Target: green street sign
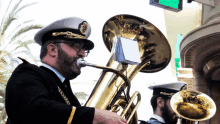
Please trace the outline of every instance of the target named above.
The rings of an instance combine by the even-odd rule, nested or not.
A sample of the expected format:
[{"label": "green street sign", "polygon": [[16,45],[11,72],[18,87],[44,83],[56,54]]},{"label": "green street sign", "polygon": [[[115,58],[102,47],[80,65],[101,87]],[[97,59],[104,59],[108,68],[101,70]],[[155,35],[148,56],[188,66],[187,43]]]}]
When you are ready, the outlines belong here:
[{"label": "green street sign", "polygon": [[157,6],[158,7],[172,11],[177,12],[182,10],[182,0],[150,0],[150,5]]}]

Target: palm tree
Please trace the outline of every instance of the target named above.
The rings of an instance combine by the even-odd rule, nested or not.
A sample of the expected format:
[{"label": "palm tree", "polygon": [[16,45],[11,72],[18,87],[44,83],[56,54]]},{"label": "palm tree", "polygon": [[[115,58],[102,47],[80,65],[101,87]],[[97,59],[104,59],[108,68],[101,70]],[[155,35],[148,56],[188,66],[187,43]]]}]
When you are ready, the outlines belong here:
[{"label": "palm tree", "polygon": [[[5,97],[5,88],[8,80],[11,74],[14,69],[19,63],[18,56],[25,58],[31,58],[35,62],[39,61],[39,59],[31,54],[28,45],[32,43],[35,43],[33,39],[27,37],[31,35],[26,35],[31,32],[30,31],[44,27],[38,24],[33,24],[33,20],[22,21],[24,22],[18,24],[19,20],[18,13],[25,8],[32,5],[37,4],[35,3],[27,4],[23,6],[19,6],[22,1],[23,0],[19,0],[15,1],[14,5],[11,4],[13,4],[12,0],[10,0],[6,10],[1,12],[3,15],[3,12],[4,12],[4,16],[0,19],[1,20],[0,25],[0,94],[4,99]],[[4,108],[0,117],[0,121],[4,120],[6,117],[5,108]],[[13,25],[15,24],[16,26]]]}]

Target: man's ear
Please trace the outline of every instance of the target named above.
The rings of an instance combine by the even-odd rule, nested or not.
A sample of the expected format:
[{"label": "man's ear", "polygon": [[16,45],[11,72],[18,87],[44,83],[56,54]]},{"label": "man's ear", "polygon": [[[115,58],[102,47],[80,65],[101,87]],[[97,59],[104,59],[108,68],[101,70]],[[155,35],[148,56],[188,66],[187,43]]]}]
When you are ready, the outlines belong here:
[{"label": "man's ear", "polygon": [[51,42],[48,46],[47,44],[47,49],[48,55],[52,57],[56,57],[58,54],[58,49],[56,45],[52,43]]},{"label": "man's ear", "polygon": [[161,108],[162,107],[164,106],[165,102],[165,101],[162,97],[158,97],[157,100],[157,106]]}]

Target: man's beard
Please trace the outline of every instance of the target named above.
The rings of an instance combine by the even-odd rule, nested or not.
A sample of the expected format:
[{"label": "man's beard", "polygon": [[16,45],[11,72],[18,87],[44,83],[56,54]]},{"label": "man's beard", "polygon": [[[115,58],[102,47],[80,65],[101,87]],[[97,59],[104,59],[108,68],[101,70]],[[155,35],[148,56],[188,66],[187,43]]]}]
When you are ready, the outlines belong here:
[{"label": "man's beard", "polygon": [[59,50],[58,48],[58,55],[57,64],[61,73],[64,76],[69,79],[73,79],[76,78],[79,74],[80,76],[81,71],[79,70],[75,67],[74,67],[73,63],[77,61],[78,58],[76,57],[71,57],[64,51],[60,48]]},{"label": "man's beard", "polygon": [[176,124],[177,122],[177,118],[174,118],[174,117],[176,114],[170,110],[169,109],[166,103],[162,109],[161,107],[162,114],[162,118],[165,120],[166,124],[169,124],[167,123],[172,124]]}]

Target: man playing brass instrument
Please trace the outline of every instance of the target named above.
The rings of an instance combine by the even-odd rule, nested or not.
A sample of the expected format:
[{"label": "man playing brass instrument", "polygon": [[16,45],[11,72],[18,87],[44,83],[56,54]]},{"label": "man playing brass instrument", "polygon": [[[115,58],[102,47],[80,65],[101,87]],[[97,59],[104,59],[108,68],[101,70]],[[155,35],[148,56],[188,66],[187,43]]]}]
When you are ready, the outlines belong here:
[{"label": "man playing brass instrument", "polygon": [[141,120],[139,120],[140,122],[140,124],[176,124],[177,122],[177,118],[176,114],[172,109],[170,104],[170,100],[173,94],[174,94],[180,91],[181,90],[186,89],[188,85],[186,84],[188,83],[178,81],[178,82],[169,83],[160,85],[149,86],[148,88],[152,90],[153,90],[153,95],[151,99],[151,103],[153,110],[153,114],[150,119],[150,120],[146,122]]},{"label": "man playing brass instrument", "polygon": [[72,92],[69,80],[76,78],[81,73],[80,69],[76,65],[77,59],[86,57],[90,51],[94,46],[93,42],[87,39],[89,37],[91,30],[90,25],[83,19],[73,17],[71,18],[67,18],[56,21],[40,30],[34,37],[35,41],[41,46],[41,52],[40,56],[42,63],[41,67],[28,63],[26,60],[22,59],[23,63],[16,68],[9,79],[6,89],[6,111],[8,116],[7,124],[82,124],[126,124],[126,120],[115,113],[110,112],[106,110],[103,110],[90,107],[85,107],[81,106],[78,100]]}]

